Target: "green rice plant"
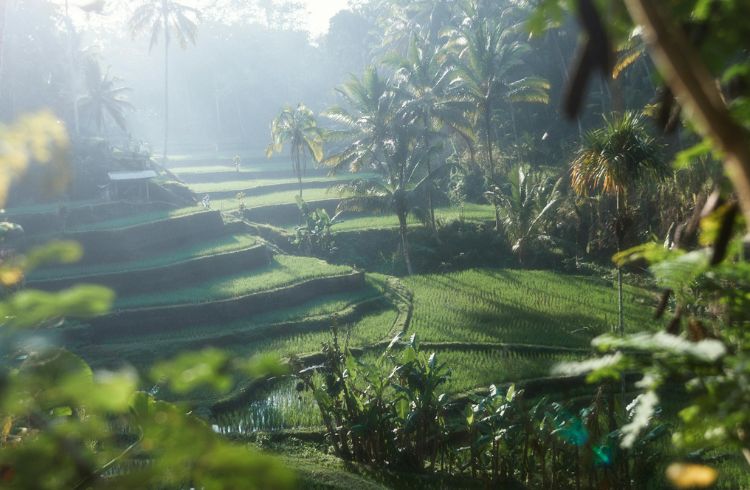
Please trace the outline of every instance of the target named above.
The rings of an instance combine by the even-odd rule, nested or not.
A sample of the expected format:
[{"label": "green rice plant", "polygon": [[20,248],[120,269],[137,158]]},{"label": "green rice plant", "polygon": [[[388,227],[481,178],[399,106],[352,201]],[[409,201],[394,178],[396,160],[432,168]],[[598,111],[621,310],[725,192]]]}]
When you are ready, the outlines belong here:
[{"label": "green rice plant", "polygon": [[85,266],[66,267],[62,269],[42,269],[34,272],[30,275],[30,279],[37,280],[65,277],[85,276],[115,272],[133,271],[170,265],[195,258],[242,250],[244,250],[257,244],[257,238],[246,234],[233,234],[223,236],[197,244],[192,244],[185,247],[169,250],[168,253],[160,254],[142,260],[126,262]]},{"label": "green rice plant", "polygon": [[[384,308],[364,316],[354,323],[341,325],[342,331],[348,332],[350,348],[363,348],[382,341],[388,338],[397,315],[397,311],[393,308]],[[276,337],[258,342],[249,347],[248,351],[253,353],[272,352],[287,357],[293,355],[301,355],[319,352],[322,344],[330,339],[330,329],[281,337]]]},{"label": "green rice plant", "polygon": [[[245,204],[247,208],[285,204],[296,204],[296,198],[299,194],[299,191],[287,191],[273,192],[256,196],[248,196],[245,200]],[[344,196],[334,190],[322,189],[309,189],[305,191],[305,200],[310,203],[321,200],[336,199]],[[224,211],[238,210],[239,205],[235,198],[212,200],[211,208]]]},{"label": "green rice plant", "polygon": [[147,223],[196,214],[207,211],[203,207],[195,206],[188,206],[188,207],[166,210],[161,210],[135,214],[119,218],[92,223],[69,228],[65,231],[74,232],[93,231],[126,228]]},{"label": "green rice plant", "polygon": [[[366,216],[356,216],[348,217],[344,216],[331,230],[335,233],[372,229],[383,229],[398,228],[398,221],[395,216],[385,215],[370,215]],[[494,208],[489,205],[467,204],[462,207],[448,207],[435,209],[436,219],[443,222],[448,222],[460,219],[468,221],[479,221],[481,222],[494,220]],[[415,217],[410,215],[407,219],[409,226],[417,226],[422,224]]]},{"label": "green rice plant", "polygon": [[277,255],[269,265],[250,271],[243,271],[234,275],[217,279],[190,288],[180,288],[177,284],[175,289],[156,294],[133,295],[117,299],[116,308],[131,308],[152,306],[207,302],[217,300],[234,298],[257,292],[275,289],[312,279],[344,275],[351,272],[350,267],[331,265],[321,260],[295,256]]},{"label": "green rice plant", "polygon": [[519,353],[511,351],[470,351],[453,350],[449,351],[439,351],[439,357],[452,369],[452,375],[445,387],[445,391],[450,394],[456,394],[493,384],[512,383],[528,379],[550,376],[551,370],[557,363],[567,361],[584,359],[584,355],[539,353]]},{"label": "green rice plant", "polygon": [[[293,178],[261,178],[257,179],[234,180],[234,179],[219,182],[211,182],[190,184],[190,189],[199,194],[217,192],[223,192],[247,190],[282,184],[292,184],[297,185],[297,179]],[[335,175],[333,176],[325,176],[307,177],[303,183],[311,183],[330,182],[332,186],[335,182],[351,180],[351,175]]]},{"label": "green rice plant", "polygon": [[300,392],[296,390],[296,379],[286,378],[274,383],[272,387],[259,393],[245,408],[216,416],[211,422],[215,431],[227,435],[245,435],[257,432],[267,432],[283,430],[319,428],[322,424],[320,413],[310,392]]},{"label": "green rice plant", "polygon": [[[572,347],[587,347],[595,335],[612,330],[617,321],[617,299],[614,286],[596,278],[567,275],[549,271],[474,269],[455,273],[423,275],[408,278],[403,281],[414,292],[414,317],[411,329],[419,334],[424,341],[439,341],[507,343]],[[648,308],[643,307],[651,301],[649,293],[639,288],[625,287],[625,311],[626,327],[630,330],[658,327]]]}]

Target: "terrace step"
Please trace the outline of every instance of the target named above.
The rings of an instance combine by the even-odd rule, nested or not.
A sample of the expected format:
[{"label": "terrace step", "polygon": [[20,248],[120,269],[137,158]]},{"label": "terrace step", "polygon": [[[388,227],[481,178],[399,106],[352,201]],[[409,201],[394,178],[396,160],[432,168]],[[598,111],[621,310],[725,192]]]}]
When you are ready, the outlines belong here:
[{"label": "terrace step", "polygon": [[353,272],[348,274],[311,279],[288,286],[232,298],[199,303],[159,306],[121,310],[95,319],[90,322],[91,328],[82,329],[70,329],[66,334],[71,336],[68,340],[79,341],[86,339],[94,342],[114,336],[131,335],[140,335],[157,332],[179,331],[189,327],[204,324],[214,324],[233,321],[255,314],[302,303],[319,296],[356,290],[365,286],[364,272]]},{"label": "terrace step", "polygon": [[41,280],[32,280],[27,282],[27,287],[49,291],[58,291],[80,283],[98,284],[113,289],[118,295],[137,294],[160,290],[172,287],[176,284],[183,286],[201,282],[234,272],[239,269],[250,270],[269,264],[272,257],[270,250],[264,245],[257,245],[245,249],[197,257],[161,266],[127,270],[122,270],[90,275],[65,276]]},{"label": "terrace step", "polygon": [[[240,190],[232,190],[203,192],[197,191],[198,194],[207,194],[214,199],[222,199],[233,198],[239,193],[243,193],[248,197],[257,196],[271,193],[295,190],[299,190],[299,184],[296,182],[287,182],[275,184],[262,185]],[[337,184],[344,183],[347,181],[303,181],[302,186],[303,189],[325,189]]]},{"label": "terrace step", "polygon": [[[352,303],[337,311],[284,321],[268,323],[255,321],[255,316],[228,324],[219,325],[202,325],[181,331],[179,336],[171,335],[173,332],[154,333],[138,338],[146,340],[143,346],[152,351],[156,347],[158,353],[187,351],[210,347],[230,349],[240,346],[251,346],[255,343],[275,339],[328,330],[334,322],[341,324],[354,323],[370,313],[381,311],[390,305],[384,297],[370,297]],[[112,352],[109,357],[116,357],[115,353],[125,346],[134,346],[132,337],[124,337],[100,339],[86,336],[86,349],[93,349],[99,352],[108,351]]]},{"label": "terrace step", "polygon": [[[259,169],[251,171],[243,171],[237,172],[233,169],[218,170],[214,172],[188,172],[189,166],[182,168],[175,168],[174,172],[181,180],[187,184],[214,183],[219,183],[228,181],[243,180],[277,179],[290,178],[291,172],[288,168],[280,169]],[[307,175],[323,177],[327,173],[322,169],[308,170]]]},{"label": "terrace step", "polygon": [[[278,204],[246,208],[243,213],[243,218],[249,221],[257,223],[273,223],[277,225],[297,222],[300,217],[300,212],[296,203],[289,203],[285,204]],[[333,215],[341,199],[330,199],[311,201],[306,202],[311,209],[316,209],[320,208],[325,209],[328,214]]]},{"label": "terrace step", "polygon": [[91,224],[138,214],[159,211],[166,211],[174,208],[172,204],[162,202],[140,203],[121,201],[111,202],[92,203],[81,205],[74,203],[66,204],[60,203],[55,210],[32,212],[15,213],[10,209],[9,214],[9,219],[22,226],[27,235],[61,233],[68,229]]},{"label": "terrace step", "polygon": [[84,251],[84,255],[78,265],[87,265],[138,260],[153,254],[153,250],[166,250],[200,242],[227,233],[221,213],[217,211],[205,211],[135,225],[116,229],[106,229],[63,233],[62,238],[80,243]]}]

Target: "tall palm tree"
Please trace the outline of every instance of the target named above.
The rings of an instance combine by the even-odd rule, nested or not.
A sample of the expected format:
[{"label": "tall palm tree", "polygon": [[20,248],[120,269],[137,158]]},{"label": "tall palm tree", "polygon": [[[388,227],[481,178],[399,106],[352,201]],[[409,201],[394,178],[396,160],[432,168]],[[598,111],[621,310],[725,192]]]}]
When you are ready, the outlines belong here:
[{"label": "tall palm tree", "polygon": [[133,36],[146,32],[150,34],[150,51],[158,44],[160,37],[164,38],[164,145],[163,158],[166,163],[168,150],[169,120],[169,51],[173,34],[183,49],[190,43],[195,44],[200,13],[197,9],[186,5],[175,0],[145,0],[143,4],[134,11],[129,22],[129,28]]},{"label": "tall palm tree", "polygon": [[[411,40],[407,56],[403,57],[397,55],[387,58],[386,62],[396,67],[395,82],[395,90],[399,100],[399,116],[404,124],[417,125],[420,129],[420,137],[423,148],[433,148],[436,139],[443,140],[446,133],[458,134],[470,147],[473,143],[473,134],[471,126],[465,115],[472,109],[468,102],[450,91],[450,68],[445,65],[445,56],[441,49],[433,49],[427,40],[414,35]],[[433,183],[430,179],[426,188],[430,226],[436,230],[433,200]],[[426,173],[432,175],[432,163],[429,151],[426,155]]]},{"label": "tall palm tree", "polygon": [[108,72],[103,73],[99,64],[96,60],[89,59],[86,65],[85,82],[87,93],[77,100],[77,104],[81,111],[94,126],[99,134],[103,131],[108,116],[120,128],[124,131],[126,130],[125,112],[135,108],[123,96],[132,89],[119,85],[120,79],[110,76]]},{"label": "tall palm tree", "polygon": [[[605,117],[604,127],[589,132],[571,164],[571,186],[576,194],[587,197],[591,192],[615,197],[616,204],[615,234],[618,252],[621,248],[624,231],[622,223],[623,213],[627,206],[627,194],[640,182],[647,178],[662,178],[666,173],[667,168],[660,156],[661,148],[658,142],[647,132],[641,116],[632,112],[627,112],[620,116]],[[620,334],[624,334],[624,327],[622,297],[622,270],[618,266],[618,327]]]},{"label": "tall palm tree", "polygon": [[469,1],[465,13],[466,17],[459,27],[448,33],[450,40],[447,47],[453,51],[451,59],[454,76],[453,85],[455,90],[472,103],[474,110],[474,126],[481,127],[489,173],[489,181],[496,183],[496,165],[493,146],[495,142],[494,119],[501,103],[516,103],[520,102],[541,103],[548,103],[549,98],[548,94],[549,84],[546,80],[536,77],[516,78],[518,70],[523,64],[523,55],[528,52],[530,46],[518,40],[518,30],[504,17],[486,17],[482,15],[481,6]]},{"label": "tall palm tree", "polygon": [[432,175],[424,173],[422,164],[426,161],[425,156],[431,149],[421,148],[417,131],[413,127],[401,124],[395,119],[390,121],[383,135],[380,157],[371,161],[370,168],[378,174],[380,178],[366,179],[359,179],[337,186],[338,190],[352,193],[352,197],[344,198],[339,206],[339,211],[368,211],[391,212],[395,214],[399,223],[399,234],[403,259],[409,275],[413,274],[408,237],[407,217],[411,212],[421,218],[425,218],[419,211],[419,196]]},{"label": "tall palm tree", "polygon": [[302,177],[307,167],[307,162],[310,157],[317,163],[323,159],[323,141],[322,132],[318,127],[313,112],[300,103],[296,108],[287,107],[274,119],[271,130],[272,142],[267,149],[266,153],[269,158],[275,153],[281,152],[285,144],[289,145],[293,171],[299,181],[299,198],[303,195]]},{"label": "tall palm tree", "polygon": [[327,139],[340,145],[325,162],[334,171],[347,170],[353,172],[367,170],[378,174],[379,179],[357,179],[338,188],[350,192],[354,195],[342,201],[340,210],[360,210],[393,212],[398,218],[401,249],[408,274],[413,274],[407,232],[407,218],[410,213],[419,214],[419,197],[436,172],[425,172],[425,163],[436,150],[436,145],[428,146],[423,143],[419,126],[405,123],[399,112],[401,100],[393,83],[380,77],[374,68],[368,68],[361,79],[353,78],[337,90],[345,101],[345,107],[338,106],[326,111],[325,115],[337,124],[337,128],[328,132]]},{"label": "tall palm tree", "polygon": [[383,158],[383,144],[386,138],[389,121],[393,116],[395,109],[395,102],[390,82],[380,77],[375,68],[368,66],[361,79],[353,77],[336,90],[343,100],[343,105],[335,106],[324,112],[324,116],[336,124],[336,128],[326,133],[326,140],[335,144],[343,143],[323,162],[335,172],[343,170],[354,172],[358,172],[364,169],[374,169]]}]

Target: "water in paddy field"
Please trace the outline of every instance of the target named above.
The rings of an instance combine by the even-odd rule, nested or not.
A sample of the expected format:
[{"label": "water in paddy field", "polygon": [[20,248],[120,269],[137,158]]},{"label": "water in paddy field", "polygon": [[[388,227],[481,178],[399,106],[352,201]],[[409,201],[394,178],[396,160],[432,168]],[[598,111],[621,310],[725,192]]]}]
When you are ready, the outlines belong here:
[{"label": "water in paddy field", "polygon": [[215,432],[222,434],[247,434],[270,431],[307,429],[317,427],[322,424],[319,412],[312,396],[309,392],[300,392],[296,390],[297,380],[290,378],[279,382],[256,400],[251,401],[246,408],[219,415],[214,419],[212,426]]}]

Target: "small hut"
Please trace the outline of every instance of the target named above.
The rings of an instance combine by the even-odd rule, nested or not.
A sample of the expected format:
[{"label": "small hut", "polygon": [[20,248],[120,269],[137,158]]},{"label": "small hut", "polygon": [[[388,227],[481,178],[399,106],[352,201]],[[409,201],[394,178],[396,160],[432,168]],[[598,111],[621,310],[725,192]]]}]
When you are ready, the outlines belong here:
[{"label": "small hut", "polygon": [[142,199],[148,202],[150,201],[149,188],[149,181],[157,176],[156,172],[152,170],[143,170],[141,171],[120,171],[108,173],[109,181],[109,196],[110,200],[126,199]]}]

